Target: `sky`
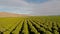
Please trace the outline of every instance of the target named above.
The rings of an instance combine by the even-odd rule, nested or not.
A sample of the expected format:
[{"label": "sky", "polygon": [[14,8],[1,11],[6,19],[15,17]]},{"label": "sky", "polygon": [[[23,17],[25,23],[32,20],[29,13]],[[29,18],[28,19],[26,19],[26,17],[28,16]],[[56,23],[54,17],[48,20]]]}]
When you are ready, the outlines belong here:
[{"label": "sky", "polygon": [[0,0],[0,12],[7,12],[19,14],[25,14],[38,15],[60,15],[60,0]]}]

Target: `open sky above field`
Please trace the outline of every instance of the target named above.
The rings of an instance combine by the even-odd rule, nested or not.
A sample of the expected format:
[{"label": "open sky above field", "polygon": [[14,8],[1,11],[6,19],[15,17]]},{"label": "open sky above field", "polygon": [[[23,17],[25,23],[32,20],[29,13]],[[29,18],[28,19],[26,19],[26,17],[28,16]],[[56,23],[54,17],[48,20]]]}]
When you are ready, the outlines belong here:
[{"label": "open sky above field", "polygon": [[60,0],[0,0],[0,12],[8,12],[20,14],[25,14],[38,15],[60,15]]}]

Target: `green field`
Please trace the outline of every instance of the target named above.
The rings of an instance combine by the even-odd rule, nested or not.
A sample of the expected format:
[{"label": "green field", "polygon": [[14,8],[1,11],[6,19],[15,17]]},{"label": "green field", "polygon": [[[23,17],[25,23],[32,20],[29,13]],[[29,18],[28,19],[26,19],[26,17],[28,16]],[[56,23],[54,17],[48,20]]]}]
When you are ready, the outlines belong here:
[{"label": "green field", "polygon": [[0,34],[60,34],[60,16],[30,16],[26,17],[1,17],[0,20]]}]

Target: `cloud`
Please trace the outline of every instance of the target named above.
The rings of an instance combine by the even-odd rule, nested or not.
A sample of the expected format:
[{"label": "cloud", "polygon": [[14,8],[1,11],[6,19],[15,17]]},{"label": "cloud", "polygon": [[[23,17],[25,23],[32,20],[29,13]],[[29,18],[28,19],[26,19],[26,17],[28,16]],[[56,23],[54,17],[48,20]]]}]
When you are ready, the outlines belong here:
[{"label": "cloud", "polygon": [[33,3],[37,4],[49,1],[50,0],[24,0],[29,3]]},{"label": "cloud", "polygon": [[7,12],[20,13],[24,13],[24,11],[26,15],[27,14],[31,12],[30,10],[33,10],[30,8],[32,8],[28,3],[23,0],[0,0],[0,11]]},{"label": "cloud", "polygon": [[[45,1],[41,3],[37,2],[39,3],[35,3],[36,1],[33,3],[34,2],[30,3],[26,0],[0,0],[0,11],[7,12],[18,13],[18,14],[22,13],[25,14],[38,15],[60,15],[60,0],[51,0]],[[32,1],[33,0],[31,0],[31,1]]]},{"label": "cloud", "polygon": [[60,15],[60,0],[53,0],[39,4],[34,4],[33,6],[33,10],[31,11],[34,11],[30,14],[37,15]]},{"label": "cloud", "polygon": [[13,6],[27,6],[29,4],[27,3],[22,0],[0,0],[0,4],[2,5]]}]

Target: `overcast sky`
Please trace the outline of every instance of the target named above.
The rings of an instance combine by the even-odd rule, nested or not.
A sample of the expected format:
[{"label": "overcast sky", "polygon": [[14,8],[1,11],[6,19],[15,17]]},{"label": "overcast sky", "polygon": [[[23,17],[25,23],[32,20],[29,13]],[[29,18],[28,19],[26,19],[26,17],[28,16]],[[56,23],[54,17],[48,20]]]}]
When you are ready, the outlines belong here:
[{"label": "overcast sky", "polygon": [[60,0],[0,0],[0,12],[8,12],[20,14],[25,14],[38,15],[60,15]]}]

